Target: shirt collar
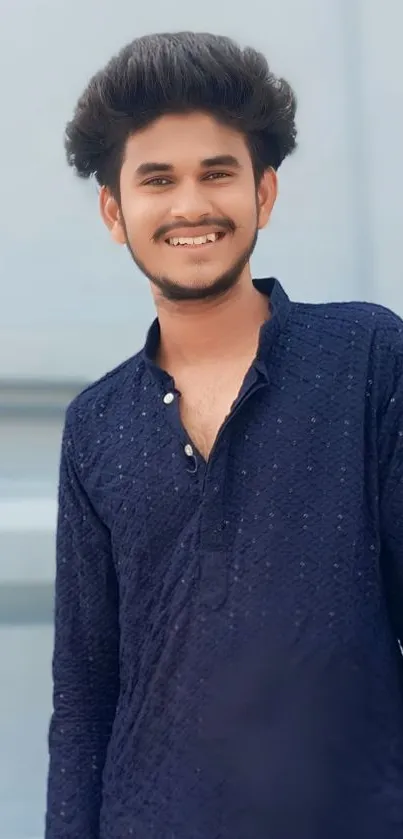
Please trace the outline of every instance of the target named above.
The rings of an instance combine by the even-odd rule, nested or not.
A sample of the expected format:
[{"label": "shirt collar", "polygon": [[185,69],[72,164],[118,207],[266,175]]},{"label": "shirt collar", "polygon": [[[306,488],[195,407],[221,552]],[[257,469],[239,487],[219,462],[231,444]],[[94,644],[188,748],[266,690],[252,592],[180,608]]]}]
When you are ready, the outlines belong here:
[{"label": "shirt collar", "polygon": [[262,326],[260,333],[258,348],[256,358],[256,364],[265,374],[267,371],[267,362],[272,349],[278,339],[286,324],[290,311],[291,303],[287,295],[279,281],[274,278],[253,279],[253,284],[258,291],[267,295],[270,301],[271,316]]},{"label": "shirt collar", "polygon": [[[271,349],[282,331],[287,321],[291,305],[289,298],[278,280],[274,278],[253,279],[253,284],[260,293],[267,295],[270,301],[271,317],[262,325],[256,359],[257,366],[264,372],[266,371],[266,362]],[[160,340],[160,327],[158,318],[156,318],[149,329],[143,351],[143,357],[147,366],[160,375],[167,375],[154,363]]]}]

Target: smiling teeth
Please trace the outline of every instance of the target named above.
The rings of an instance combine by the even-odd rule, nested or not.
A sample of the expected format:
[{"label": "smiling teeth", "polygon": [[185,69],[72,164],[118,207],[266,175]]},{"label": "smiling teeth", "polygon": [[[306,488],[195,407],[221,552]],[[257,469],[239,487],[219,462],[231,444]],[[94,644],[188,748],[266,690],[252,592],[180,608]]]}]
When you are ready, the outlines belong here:
[{"label": "smiling teeth", "polygon": [[205,244],[208,242],[215,242],[218,238],[219,233],[211,233],[203,236],[193,237],[174,237],[169,239],[169,244],[174,246],[181,245],[200,245]]}]

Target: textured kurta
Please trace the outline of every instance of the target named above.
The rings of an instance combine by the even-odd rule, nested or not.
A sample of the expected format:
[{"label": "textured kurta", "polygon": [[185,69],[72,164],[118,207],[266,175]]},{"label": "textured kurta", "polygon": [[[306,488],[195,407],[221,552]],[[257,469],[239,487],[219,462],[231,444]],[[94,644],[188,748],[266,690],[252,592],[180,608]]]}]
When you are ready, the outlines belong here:
[{"label": "textured kurta", "polygon": [[160,334],[157,320],[150,329],[145,349],[81,393],[68,408],[61,455],[55,620],[54,707],[51,725],[46,839],[400,839],[403,835],[403,709],[402,664],[397,638],[403,636],[403,333],[401,319],[384,308],[363,304],[292,304],[277,281],[258,280],[255,287],[271,297],[272,318],[262,327],[258,353],[206,464],[187,435],[179,419],[180,395],[173,380],[153,363]]}]

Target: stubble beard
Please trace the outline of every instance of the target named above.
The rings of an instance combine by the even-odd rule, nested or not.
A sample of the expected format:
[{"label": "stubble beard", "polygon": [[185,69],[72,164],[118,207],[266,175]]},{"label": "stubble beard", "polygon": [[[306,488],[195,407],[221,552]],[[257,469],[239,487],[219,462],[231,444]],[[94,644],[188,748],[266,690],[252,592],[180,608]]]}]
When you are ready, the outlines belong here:
[{"label": "stubble beard", "polygon": [[208,301],[221,297],[237,285],[254,251],[258,237],[258,228],[256,227],[253,237],[247,248],[240,254],[232,265],[212,282],[204,285],[187,285],[183,283],[179,283],[165,275],[156,275],[148,270],[146,265],[137,255],[130,242],[126,226],[122,216],[122,222],[126,237],[126,246],[134,262],[139,269],[150,281],[164,299],[173,302]]}]

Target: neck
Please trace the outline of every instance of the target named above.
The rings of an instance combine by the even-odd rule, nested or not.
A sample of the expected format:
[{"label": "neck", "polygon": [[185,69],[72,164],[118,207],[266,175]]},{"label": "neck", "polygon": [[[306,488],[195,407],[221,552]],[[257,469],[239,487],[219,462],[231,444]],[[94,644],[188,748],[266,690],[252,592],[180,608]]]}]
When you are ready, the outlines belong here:
[{"label": "neck", "polygon": [[271,313],[267,297],[255,290],[249,271],[247,275],[242,277],[237,285],[219,298],[205,301],[174,302],[158,297],[156,303],[161,332],[161,341],[158,356],[158,363],[166,369],[183,366],[235,359],[240,356],[256,352],[260,329]]}]

